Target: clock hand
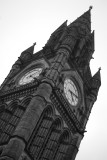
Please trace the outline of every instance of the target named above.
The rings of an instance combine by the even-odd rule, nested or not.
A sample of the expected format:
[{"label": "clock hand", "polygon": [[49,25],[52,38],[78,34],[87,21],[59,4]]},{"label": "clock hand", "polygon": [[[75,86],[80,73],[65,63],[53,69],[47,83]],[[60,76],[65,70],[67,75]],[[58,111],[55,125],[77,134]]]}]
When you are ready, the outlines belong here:
[{"label": "clock hand", "polygon": [[[30,75],[30,77],[33,79],[31,80],[36,80],[38,79],[34,76]],[[33,73],[33,75],[34,75],[34,74]]]},{"label": "clock hand", "polygon": [[69,91],[71,95],[72,101],[74,102],[73,94],[70,89]]},{"label": "clock hand", "polygon": [[73,95],[77,98],[78,98],[78,96],[72,92]]},{"label": "clock hand", "polygon": [[[76,96],[78,96],[77,90],[74,86],[73,84],[73,86],[71,85],[68,87],[70,88],[69,91],[71,88],[72,93]],[[73,88],[72,89],[72,87],[73,87]]]},{"label": "clock hand", "polygon": [[78,96],[74,94],[71,90],[69,90],[71,94],[73,104],[74,103],[75,104],[78,100]]}]

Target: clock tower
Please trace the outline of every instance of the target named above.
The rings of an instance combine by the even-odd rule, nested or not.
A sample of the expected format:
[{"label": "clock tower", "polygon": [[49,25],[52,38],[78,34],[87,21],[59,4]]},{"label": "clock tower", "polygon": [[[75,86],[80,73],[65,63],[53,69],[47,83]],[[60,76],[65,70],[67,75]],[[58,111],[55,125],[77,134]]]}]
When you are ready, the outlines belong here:
[{"label": "clock tower", "polygon": [[53,32],[43,49],[36,53],[33,53],[35,44],[23,51],[17,61],[13,65],[7,77],[1,85],[0,92],[0,160],[74,160],[79,149],[80,143],[84,136],[85,128],[93,105],[97,98],[99,88],[101,84],[100,69],[97,72],[93,77],[91,73],[90,64],[94,50],[94,32],[91,31],[90,9],[68,26],[66,21],[57,29]]}]

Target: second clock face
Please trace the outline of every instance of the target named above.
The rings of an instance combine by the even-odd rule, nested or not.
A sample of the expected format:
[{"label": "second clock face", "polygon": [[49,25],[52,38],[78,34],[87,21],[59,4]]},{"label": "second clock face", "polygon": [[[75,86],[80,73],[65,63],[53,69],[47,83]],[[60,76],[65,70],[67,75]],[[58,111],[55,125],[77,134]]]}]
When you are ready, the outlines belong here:
[{"label": "second clock face", "polygon": [[68,79],[65,80],[64,85],[64,92],[66,97],[68,101],[72,106],[76,106],[78,103],[79,98],[78,95],[78,91],[76,86],[72,80],[68,78]]},{"label": "second clock face", "polygon": [[42,71],[42,68],[36,68],[28,72],[20,79],[19,84],[20,85],[25,85],[26,84],[34,81],[34,79],[38,77]]}]

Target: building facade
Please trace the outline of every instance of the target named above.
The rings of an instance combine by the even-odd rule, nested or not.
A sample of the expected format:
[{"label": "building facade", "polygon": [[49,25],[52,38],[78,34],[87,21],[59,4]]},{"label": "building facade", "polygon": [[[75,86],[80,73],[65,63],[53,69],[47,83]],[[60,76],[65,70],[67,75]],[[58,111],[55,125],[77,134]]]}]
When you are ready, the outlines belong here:
[{"label": "building facade", "polygon": [[0,160],[74,160],[78,151],[80,143],[84,136],[85,128],[93,105],[97,98],[99,88],[101,84],[100,68],[94,76],[91,75],[90,64],[94,50],[94,32],[91,32],[91,18],[90,14],[91,8],[67,27],[67,21],[63,23],[60,27],[53,32],[43,49],[36,53],[33,53],[35,44],[21,53],[20,57],[18,59],[13,65],[8,75],[2,84],[0,90]]}]

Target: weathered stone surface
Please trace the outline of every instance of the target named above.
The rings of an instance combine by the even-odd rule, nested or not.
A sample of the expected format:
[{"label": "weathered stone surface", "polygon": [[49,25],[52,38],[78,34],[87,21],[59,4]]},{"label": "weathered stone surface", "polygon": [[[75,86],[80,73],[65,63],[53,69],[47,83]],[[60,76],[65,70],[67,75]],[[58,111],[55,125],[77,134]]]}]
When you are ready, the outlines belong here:
[{"label": "weathered stone surface", "polygon": [[9,142],[5,149],[3,151],[2,155],[1,155],[3,159],[5,157],[3,156],[12,157],[10,158],[6,158],[6,160],[18,160],[20,156],[20,155],[24,149],[25,148],[25,144],[24,141],[18,138],[12,138]]}]

